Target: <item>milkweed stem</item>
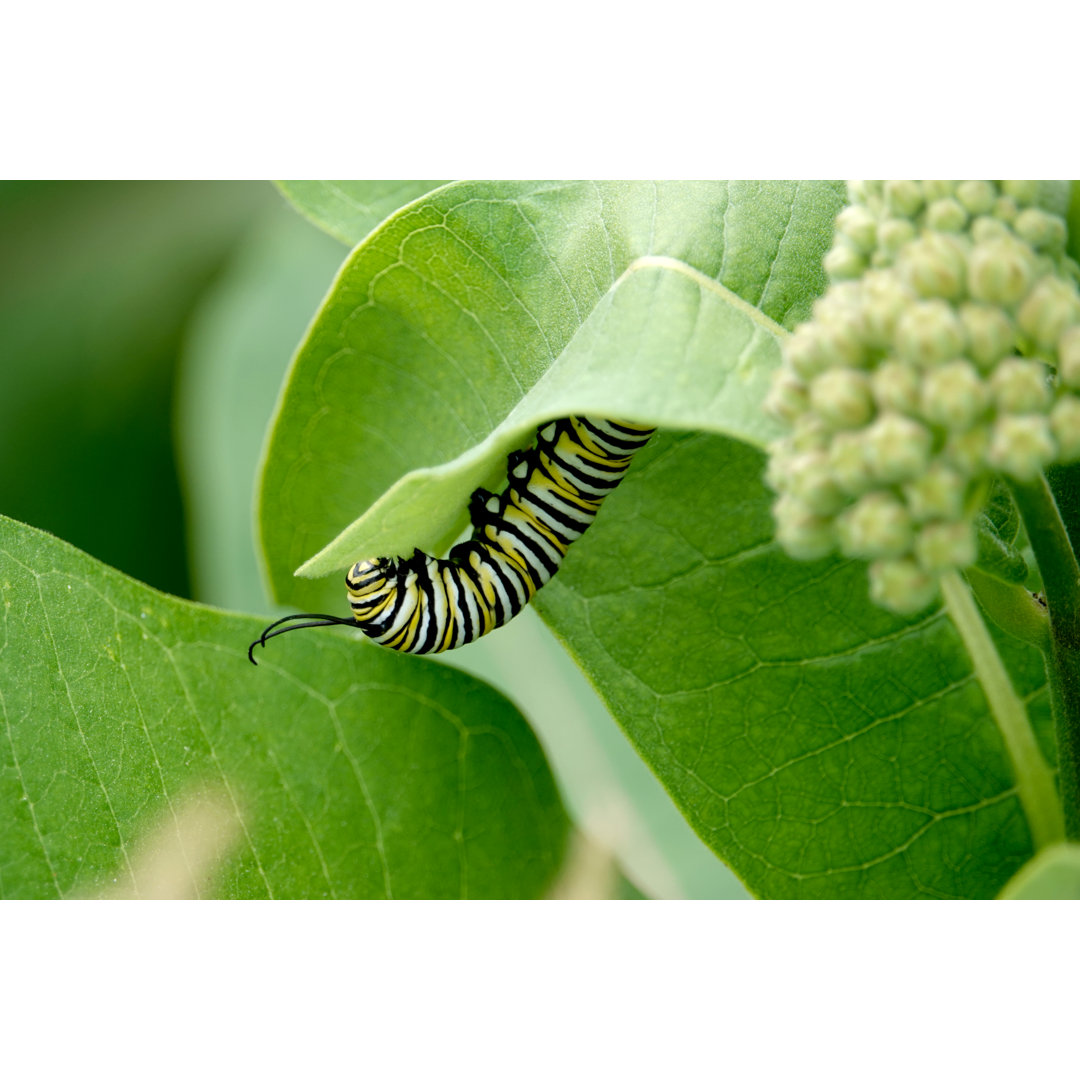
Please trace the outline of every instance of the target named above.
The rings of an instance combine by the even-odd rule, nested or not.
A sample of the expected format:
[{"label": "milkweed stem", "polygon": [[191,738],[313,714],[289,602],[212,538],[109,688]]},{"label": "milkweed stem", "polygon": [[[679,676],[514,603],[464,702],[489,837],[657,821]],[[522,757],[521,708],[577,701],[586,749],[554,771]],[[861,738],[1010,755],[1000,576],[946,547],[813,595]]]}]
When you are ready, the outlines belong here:
[{"label": "milkweed stem", "polygon": [[1059,782],[1064,805],[1067,832],[1071,839],[1080,839],[1080,570],[1058,502],[1046,479],[1041,475],[1032,482],[1009,484],[1025,527],[1042,578],[1050,624],[1049,649],[1044,651],[1058,746]]},{"label": "milkweed stem", "polygon": [[969,588],[956,571],[942,575],[941,582],[948,612],[964,643],[1003,740],[1010,760],[1020,802],[1028,822],[1036,851],[1065,837],[1061,805],[1056,792],[1052,773],[1038,747],[1024,704],[1015,691]]}]

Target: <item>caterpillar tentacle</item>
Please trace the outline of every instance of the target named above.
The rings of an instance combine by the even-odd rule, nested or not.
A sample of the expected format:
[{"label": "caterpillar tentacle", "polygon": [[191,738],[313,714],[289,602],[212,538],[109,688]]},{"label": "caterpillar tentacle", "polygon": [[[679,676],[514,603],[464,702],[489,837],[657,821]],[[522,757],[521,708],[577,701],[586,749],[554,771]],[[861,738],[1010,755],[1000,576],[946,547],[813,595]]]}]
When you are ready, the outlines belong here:
[{"label": "caterpillar tentacle", "polygon": [[[346,587],[354,624],[376,643],[401,651],[419,654],[445,651],[471,642],[511,620],[557,571],[569,548],[591,524],[604,498],[618,485],[634,456],[649,440],[656,429],[626,422],[589,417],[568,417],[541,425],[532,448],[508,455],[507,486],[499,496],[478,488],[469,501],[472,538],[453,547],[447,559],[436,558],[417,550],[409,558],[383,557],[356,563],[346,574]],[[334,619],[329,616],[297,615],[289,619]],[[268,637],[305,624],[264,633],[262,645]]]}]

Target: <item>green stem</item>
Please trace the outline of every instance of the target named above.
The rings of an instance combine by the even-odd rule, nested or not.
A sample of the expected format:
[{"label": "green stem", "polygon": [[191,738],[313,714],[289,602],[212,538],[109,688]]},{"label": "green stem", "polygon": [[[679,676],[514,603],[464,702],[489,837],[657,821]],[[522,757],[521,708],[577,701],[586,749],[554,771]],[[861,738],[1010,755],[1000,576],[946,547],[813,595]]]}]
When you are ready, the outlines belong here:
[{"label": "green stem", "polygon": [[971,657],[974,668],[1002,737],[1011,762],[1019,798],[1027,819],[1036,851],[1064,838],[1061,807],[1054,785],[1053,775],[1039,749],[1023,703],[1015,691],[969,588],[957,572],[951,571],[942,576],[941,583],[948,611]]},{"label": "green stem", "polygon": [[1045,659],[1055,721],[1059,763],[1059,780],[1064,804],[1067,834],[1072,839],[1080,839],[1080,570],[1057,504],[1044,477],[1029,483],[1012,482],[1011,487],[1041,573],[1050,622],[1050,647]]}]

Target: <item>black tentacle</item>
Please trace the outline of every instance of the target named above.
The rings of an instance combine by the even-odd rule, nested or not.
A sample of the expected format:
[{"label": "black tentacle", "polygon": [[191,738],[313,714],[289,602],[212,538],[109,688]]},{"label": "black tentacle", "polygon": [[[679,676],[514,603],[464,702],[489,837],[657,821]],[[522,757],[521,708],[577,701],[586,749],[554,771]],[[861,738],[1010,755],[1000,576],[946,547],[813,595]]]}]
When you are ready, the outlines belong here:
[{"label": "black tentacle", "polygon": [[[265,647],[268,640],[281,634],[297,629],[328,626],[333,625],[357,625],[353,619],[324,614],[310,613],[300,613],[286,616],[276,621],[265,628],[261,636],[249,645],[249,659],[253,665],[258,666],[252,652],[257,644]],[[300,619],[316,620],[320,621],[299,623],[289,626],[282,625]]]}]

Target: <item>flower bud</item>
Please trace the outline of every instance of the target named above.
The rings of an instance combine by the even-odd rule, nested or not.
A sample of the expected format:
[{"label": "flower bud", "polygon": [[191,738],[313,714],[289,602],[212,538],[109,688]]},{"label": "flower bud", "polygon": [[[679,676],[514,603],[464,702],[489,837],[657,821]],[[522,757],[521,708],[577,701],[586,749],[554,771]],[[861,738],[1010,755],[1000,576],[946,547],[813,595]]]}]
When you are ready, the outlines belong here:
[{"label": "flower bud", "polygon": [[827,449],[832,436],[832,429],[821,417],[814,412],[809,411],[799,416],[795,422],[789,439],[793,452],[802,453]]},{"label": "flower bud", "polygon": [[1005,195],[996,199],[992,215],[1004,223],[1011,225],[1017,216],[1019,211],[1016,201],[1011,196]]},{"label": "flower bud", "polygon": [[1032,281],[1033,269],[1030,251],[1022,244],[1014,240],[978,242],[970,255],[968,267],[968,282],[970,293],[974,298],[993,304],[1012,305],[1021,300],[1027,293]]},{"label": "flower bud", "polygon": [[882,222],[878,228],[878,246],[891,259],[895,259],[903,247],[915,239],[917,235],[917,231],[914,225],[908,220],[904,218],[891,218]]},{"label": "flower bud", "polygon": [[977,557],[977,542],[973,525],[969,520],[932,522],[924,525],[915,539],[915,553],[919,562],[925,569],[936,573],[955,568],[964,568],[973,564]]},{"label": "flower bud", "polygon": [[1036,249],[1054,252],[1058,252],[1064,249],[1067,234],[1065,223],[1058,217],[1033,207],[1023,210],[1017,217],[1014,226],[1018,235]]},{"label": "flower bud", "polygon": [[1001,187],[1005,195],[1011,197],[1018,206],[1033,206],[1039,201],[1040,189],[1040,182],[1036,180],[1006,180],[1001,182]]},{"label": "flower bud", "polygon": [[927,202],[948,198],[954,194],[957,182],[949,180],[922,180],[922,191]]},{"label": "flower bud", "polygon": [[901,615],[913,615],[927,608],[938,596],[938,580],[917,565],[911,558],[874,561],[869,568],[870,594],[873,601],[880,606]]},{"label": "flower bud", "polygon": [[1058,460],[1062,462],[1071,462],[1080,459],[1080,398],[1067,393],[1057,401],[1050,414],[1051,429],[1058,446]]},{"label": "flower bud", "polygon": [[1021,328],[1041,348],[1051,350],[1067,328],[1080,320],[1080,300],[1073,285],[1053,276],[1047,276],[1038,282],[1019,309],[1018,320]]},{"label": "flower bud", "polygon": [[789,368],[780,368],[773,375],[771,386],[764,403],[766,410],[775,418],[790,424],[808,408],[809,400],[806,385]]},{"label": "flower bud", "polygon": [[835,548],[835,535],[831,520],[815,514],[799,500],[785,493],[774,504],[773,511],[777,526],[776,539],[791,558],[803,560],[819,559],[830,553]]},{"label": "flower bud", "polygon": [[835,434],[830,444],[828,452],[829,464],[833,479],[842,492],[854,498],[870,490],[875,484],[869,465],[863,432],[843,431]]},{"label": "flower bud", "polygon": [[983,369],[990,368],[1011,351],[1015,344],[1015,331],[1011,320],[998,307],[969,303],[961,306],[959,315],[967,334],[969,344],[968,353]]},{"label": "flower bud", "polygon": [[880,417],[864,431],[867,458],[872,474],[881,482],[889,484],[910,480],[925,470],[929,462],[932,440],[930,432],[921,424],[911,418],[894,413],[887,413]]},{"label": "flower bud", "polygon": [[984,215],[990,213],[997,197],[997,191],[992,181],[970,180],[959,183],[956,193],[956,198],[966,211],[972,215]]},{"label": "flower bud", "polygon": [[884,196],[886,204],[892,213],[900,217],[906,217],[913,218],[923,206],[923,194],[921,186],[918,181],[902,180],[900,181],[887,181],[884,186]]},{"label": "flower bud", "polygon": [[1008,225],[997,218],[992,216],[980,216],[973,221],[970,231],[971,236],[976,244],[987,243],[994,240],[1001,240],[1012,241],[1014,237],[1012,232]]},{"label": "flower bud", "polygon": [[939,519],[955,520],[962,516],[964,509],[964,500],[968,482],[964,476],[939,460],[932,463],[927,471],[902,488],[910,512],[916,521]]},{"label": "flower bud", "polygon": [[789,484],[791,462],[796,454],[789,438],[776,440],[769,445],[768,452],[768,458],[764,475],[764,481],[771,490],[778,493],[785,491]]},{"label": "flower bud", "polygon": [[930,422],[954,431],[963,431],[970,427],[986,408],[989,396],[986,387],[973,365],[966,360],[958,359],[947,363],[926,373],[922,383],[921,407],[923,416]]},{"label": "flower bud", "polygon": [[895,338],[896,346],[900,356],[924,367],[934,366],[963,352],[966,343],[962,324],[952,308],[942,299],[923,301],[909,306],[898,321]]},{"label": "flower bud", "polygon": [[919,370],[906,361],[891,359],[883,362],[871,376],[871,384],[872,394],[879,408],[884,412],[914,413],[919,407],[921,379]]},{"label": "flower bud", "polygon": [[822,264],[827,276],[833,281],[843,281],[857,279],[868,265],[866,257],[848,243],[841,239],[824,256]]},{"label": "flower bud", "polygon": [[889,492],[870,492],[837,518],[836,527],[842,552],[849,557],[870,559],[904,555],[910,550],[913,536],[910,516],[901,502]]},{"label": "flower bud", "polygon": [[913,297],[911,290],[904,285],[893,272],[876,270],[867,273],[862,280],[862,324],[865,340],[872,348],[887,349],[891,344],[897,320]]},{"label": "flower bud", "polygon": [[1080,326],[1072,326],[1063,333],[1058,342],[1058,371],[1060,379],[1064,385],[1073,389],[1080,389]]},{"label": "flower bud", "polygon": [[860,322],[862,289],[861,283],[851,282],[839,282],[831,285],[824,294],[814,301],[812,309],[812,316],[815,323],[850,325],[856,325]]},{"label": "flower bud", "polygon": [[822,344],[823,353],[831,367],[857,367],[866,361],[866,351],[862,336],[858,318],[854,315],[849,321],[843,322],[838,320],[818,323],[818,330]]},{"label": "flower bud", "polygon": [[864,206],[855,205],[847,207],[838,214],[836,220],[836,230],[844,236],[853,248],[864,254],[871,254],[876,244],[877,222],[875,216]]},{"label": "flower bud", "polygon": [[1040,415],[1002,415],[993,424],[987,458],[992,467],[1016,479],[1025,481],[1034,479],[1055,456],[1056,450],[1047,417]]},{"label": "flower bud", "polygon": [[1046,367],[1041,362],[1016,358],[1010,358],[1000,362],[991,375],[990,386],[995,402],[1000,410],[1007,413],[1033,413],[1045,411],[1049,405],[1051,394],[1047,381]]},{"label": "flower bud", "polygon": [[803,323],[798,326],[790,337],[781,345],[784,358],[798,376],[807,381],[831,366],[819,328],[811,323]]},{"label": "flower bud", "polygon": [[848,197],[851,202],[871,205],[882,198],[884,182],[880,180],[862,180],[860,181],[848,181],[847,186]]},{"label": "flower bud", "polygon": [[851,428],[860,427],[868,421],[873,411],[868,378],[863,372],[839,368],[824,373],[816,378],[810,386],[810,399],[814,410],[828,423],[836,428]]},{"label": "flower bud", "polygon": [[834,481],[830,468],[828,455],[824,450],[798,455],[790,461],[790,480],[786,489],[815,515],[829,516],[842,507],[847,501]]},{"label": "flower bud", "polygon": [[948,436],[942,451],[942,458],[963,474],[969,476],[985,471],[990,435],[988,425],[978,424],[969,430],[962,432],[951,432]]},{"label": "flower bud", "polygon": [[960,297],[964,290],[966,266],[965,252],[960,244],[952,238],[931,232],[905,246],[897,261],[897,267],[904,281],[921,297],[941,297],[952,299]]},{"label": "flower bud", "polygon": [[1065,276],[1058,273],[1059,269],[1055,258],[1045,253],[1034,253],[1032,280],[1037,283],[1043,278],[1049,275],[1060,277]]},{"label": "flower bud", "polygon": [[956,198],[941,198],[929,204],[926,214],[926,223],[929,228],[937,231],[949,233],[958,233],[962,231],[968,222],[968,213]]}]

